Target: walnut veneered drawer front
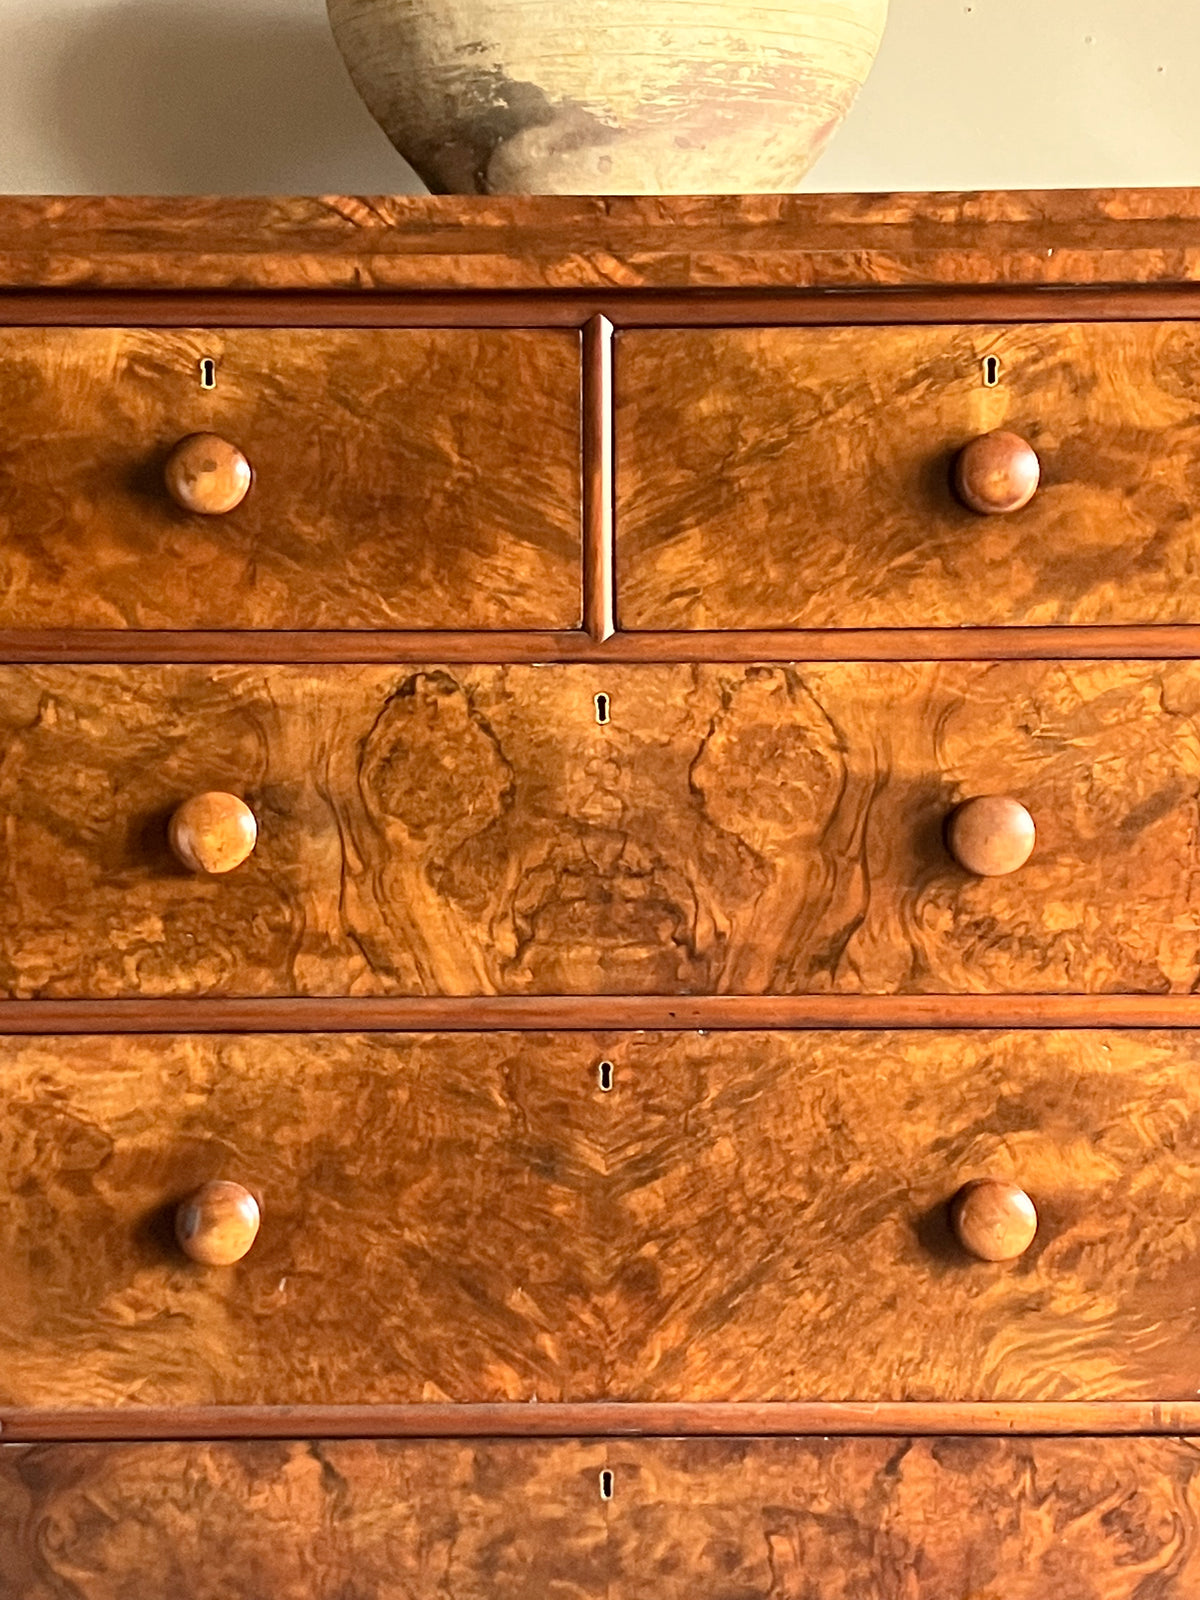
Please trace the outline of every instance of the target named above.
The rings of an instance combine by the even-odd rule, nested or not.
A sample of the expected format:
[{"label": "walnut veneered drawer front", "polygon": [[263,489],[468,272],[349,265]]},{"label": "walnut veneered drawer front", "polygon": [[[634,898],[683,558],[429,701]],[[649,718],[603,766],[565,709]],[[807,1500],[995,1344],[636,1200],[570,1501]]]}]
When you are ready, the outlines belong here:
[{"label": "walnut veneered drawer front", "polygon": [[[1200,667],[1195,663],[1026,663],[495,667],[0,667],[0,991],[19,998],[215,995],[703,993],[1192,993],[1200,980],[1200,881],[1196,797],[1200,782]],[[178,824],[181,814],[224,817],[231,830],[202,861],[231,871],[189,871],[171,850],[201,839]]]},{"label": "walnut veneered drawer front", "polygon": [[0,627],[284,629],[325,628],[575,628],[581,616],[580,341],[576,332],[547,330],[398,329],[185,329],[0,329],[0,399],[6,426],[0,453]]},{"label": "walnut veneered drawer front", "polygon": [[[1029,1600],[1192,1600],[1200,1583],[1200,1444],[1189,1438],[881,1439],[322,1441],[14,1447],[0,1455],[0,1517],[11,1534],[0,1547],[0,1583],[16,1600],[127,1600],[134,1572],[139,1594],[205,1600],[378,1600],[449,1593],[466,1600],[729,1600],[769,1595],[790,1600]],[[597,1488],[602,1472],[612,1474],[612,1499],[602,1502]]]},{"label": "walnut veneered drawer front", "polygon": [[[917,1032],[834,1033],[113,1036],[0,1040],[0,1405],[37,1408],[566,1401],[1030,1401],[1194,1399],[1200,1355],[1200,1035],[1193,1031]],[[989,1260],[954,1231],[958,1199],[982,1182],[1022,1195],[1036,1225],[1013,1260]],[[224,1255],[192,1248],[221,1217],[202,1197],[213,1184],[253,1200],[251,1229]]]},{"label": "walnut veneered drawer front", "polygon": [[[997,326],[687,329],[624,332],[616,357],[619,621],[630,629],[826,627],[1185,622],[1200,621],[1200,324],[1147,322]],[[961,452],[996,432],[1013,436],[981,460]]]}]

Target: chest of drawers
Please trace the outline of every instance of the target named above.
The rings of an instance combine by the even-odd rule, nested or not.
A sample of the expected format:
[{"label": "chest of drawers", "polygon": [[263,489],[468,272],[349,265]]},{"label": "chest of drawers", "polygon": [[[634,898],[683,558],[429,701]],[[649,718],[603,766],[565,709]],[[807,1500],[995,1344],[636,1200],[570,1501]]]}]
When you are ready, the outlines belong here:
[{"label": "chest of drawers", "polygon": [[1191,1600],[1200,1566],[1200,198],[1171,193],[667,200],[4,201],[0,207],[0,1595],[18,1600],[545,1600],[1041,1600]]}]

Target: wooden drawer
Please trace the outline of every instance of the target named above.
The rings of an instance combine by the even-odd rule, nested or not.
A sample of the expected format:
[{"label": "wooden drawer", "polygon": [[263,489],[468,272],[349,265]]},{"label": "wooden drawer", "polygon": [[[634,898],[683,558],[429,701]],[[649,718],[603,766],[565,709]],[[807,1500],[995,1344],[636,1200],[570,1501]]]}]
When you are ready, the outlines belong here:
[{"label": "wooden drawer", "polygon": [[[1196,854],[1200,745],[1200,664],[1029,664],[389,668],[0,668],[0,990],[19,997],[228,994],[1173,992],[1190,993],[1200,984],[1200,882]],[[215,789],[243,793],[259,819],[259,848],[243,867],[219,879],[184,873],[166,851],[167,817],[188,794]],[[1007,877],[972,876],[946,853],[943,825],[962,799],[1009,794],[1030,808],[1039,836],[1031,860]],[[595,694],[609,695],[610,721],[598,725]]]},{"label": "wooden drawer", "polygon": [[[1200,1442],[1166,1437],[1117,1439],[758,1439],[642,1441],[311,1442],[15,1447],[0,1453],[0,1583],[20,1600],[160,1600],[179,1594],[190,1600],[429,1600],[450,1594],[461,1600],[708,1600],[966,1600],[1144,1600],[1191,1600],[1200,1585]],[[603,1470],[613,1474],[613,1499],[601,1503],[597,1485]]]},{"label": "wooden drawer", "polygon": [[[1172,322],[1051,325],[656,330],[622,333],[617,358],[620,621],[631,629],[826,627],[1185,622],[1200,621],[1200,325]],[[965,508],[951,488],[953,458],[971,438],[1000,428],[1023,436],[1041,459],[1042,484],[1030,505],[1009,515],[981,516]],[[996,387],[984,384],[987,358],[998,361]]]},{"label": "wooden drawer", "polygon": [[[0,627],[287,629],[312,628],[571,628],[580,621],[580,348],[577,334],[557,331],[235,329],[231,330],[0,329],[0,397],[6,424],[0,455]],[[239,447],[253,468],[254,484],[238,508],[212,517],[180,509],[166,493],[163,464],[177,440],[197,432],[217,433]],[[215,389],[200,386],[203,361],[215,363]]]},{"label": "wooden drawer", "polygon": [[[801,1033],[6,1038],[0,1055],[0,1405],[21,1408],[525,1401],[1030,1401],[1195,1399],[1200,1351],[1200,1034],[1193,1032],[919,1032]],[[261,1202],[261,1232],[237,1266],[203,1267],[185,1258],[171,1231],[180,1200],[213,1178],[242,1184]],[[951,1233],[948,1208],[962,1187],[980,1178],[1017,1182],[1037,1206],[1038,1233],[1019,1260],[975,1260]],[[598,1064],[612,1064],[612,1089],[599,1088]]]}]

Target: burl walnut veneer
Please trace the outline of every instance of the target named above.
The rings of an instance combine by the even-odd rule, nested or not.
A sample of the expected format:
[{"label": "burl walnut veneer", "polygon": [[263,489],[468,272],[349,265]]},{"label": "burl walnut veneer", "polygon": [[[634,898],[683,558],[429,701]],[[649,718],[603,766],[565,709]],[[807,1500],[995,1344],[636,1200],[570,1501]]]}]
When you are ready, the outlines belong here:
[{"label": "burl walnut veneer", "polygon": [[0,1594],[7,1600],[814,1600],[1193,1600],[1200,1582],[1200,406],[1200,192],[675,199],[55,199],[0,202],[0,1446]]}]

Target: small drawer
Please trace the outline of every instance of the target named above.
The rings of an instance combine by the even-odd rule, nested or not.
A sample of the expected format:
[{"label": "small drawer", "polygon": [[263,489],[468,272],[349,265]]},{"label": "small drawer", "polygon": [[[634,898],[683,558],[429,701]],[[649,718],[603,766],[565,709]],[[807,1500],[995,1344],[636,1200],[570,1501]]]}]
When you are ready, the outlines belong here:
[{"label": "small drawer", "polygon": [[988,1032],[118,1036],[0,1039],[0,1407],[42,1409],[571,1401],[1192,1401],[1200,1352],[1200,1035],[1194,1032]]},{"label": "small drawer", "polygon": [[1200,324],[1185,322],[633,331],[620,335],[617,359],[618,562],[620,622],[628,629],[866,628],[1026,624],[1200,622]]},{"label": "small drawer", "polygon": [[192,629],[569,629],[581,616],[580,341],[575,332],[449,329],[0,329],[0,394],[6,433],[0,452],[0,628]]}]

